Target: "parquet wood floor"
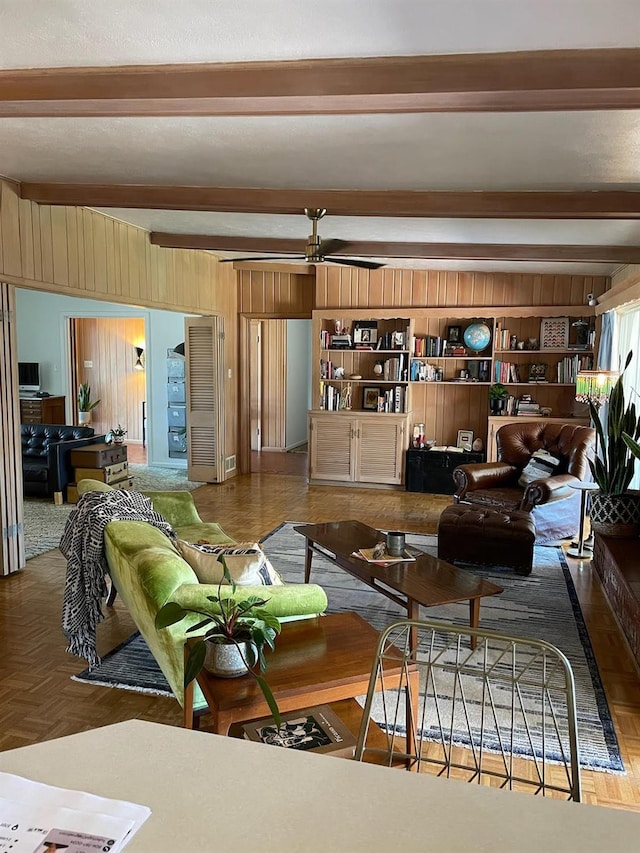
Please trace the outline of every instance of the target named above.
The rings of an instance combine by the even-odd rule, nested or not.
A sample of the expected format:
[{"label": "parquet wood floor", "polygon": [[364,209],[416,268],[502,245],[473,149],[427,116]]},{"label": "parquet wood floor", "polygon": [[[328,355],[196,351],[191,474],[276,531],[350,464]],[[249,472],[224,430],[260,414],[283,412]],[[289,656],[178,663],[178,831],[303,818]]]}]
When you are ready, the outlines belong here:
[{"label": "parquet wood floor", "polygon": [[[25,570],[0,581],[0,749],[4,750],[132,718],[138,718],[181,726],[181,711],[174,700],[73,682],[70,677],[84,668],[82,661],[66,653],[60,620],[65,561],[56,550],[30,560]],[[193,494],[203,519],[219,522],[230,535],[243,540],[260,538],[283,521],[317,522],[354,518],[376,527],[434,534],[439,516],[451,498],[395,491],[352,488],[309,487],[301,476],[260,473],[240,476],[223,485],[202,487]],[[569,561],[606,690],[627,771],[626,776],[582,772],[585,801],[640,811],[640,675],[589,562]],[[135,626],[119,599],[98,628],[99,652],[104,653],[132,634]]]}]

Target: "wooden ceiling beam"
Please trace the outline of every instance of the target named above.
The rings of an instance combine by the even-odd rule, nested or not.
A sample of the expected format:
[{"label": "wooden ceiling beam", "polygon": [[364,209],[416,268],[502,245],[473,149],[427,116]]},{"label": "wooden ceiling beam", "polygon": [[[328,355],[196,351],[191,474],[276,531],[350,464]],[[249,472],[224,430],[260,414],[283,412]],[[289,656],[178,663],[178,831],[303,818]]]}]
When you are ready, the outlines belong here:
[{"label": "wooden ceiling beam", "polygon": [[0,72],[0,117],[271,115],[366,113],[545,111],[634,109],[640,107],[640,48],[614,49],[551,50],[472,54],[319,59],[285,61],[102,67],[81,67],[5,70]]},{"label": "wooden ceiling beam", "polygon": [[[394,258],[417,258],[450,260],[497,260],[614,263],[629,264],[640,263],[640,246],[629,246],[545,244],[517,244],[393,242],[347,241],[345,245],[333,254],[340,256]],[[240,252],[284,254],[304,254],[305,240],[294,239],[237,237],[150,232],[150,240],[152,244],[170,248],[177,248],[229,252]]]},{"label": "wooden ceiling beam", "polygon": [[81,206],[277,214],[302,214],[305,207],[326,208],[331,215],[348,216],[537,219],[640,219],[640,190],[622,190],[535,192],[471,191],[465,192],[385,190],[240,188],[228,187],[41,183],[23,182],[20,187],[21,197],[43,204]]}]

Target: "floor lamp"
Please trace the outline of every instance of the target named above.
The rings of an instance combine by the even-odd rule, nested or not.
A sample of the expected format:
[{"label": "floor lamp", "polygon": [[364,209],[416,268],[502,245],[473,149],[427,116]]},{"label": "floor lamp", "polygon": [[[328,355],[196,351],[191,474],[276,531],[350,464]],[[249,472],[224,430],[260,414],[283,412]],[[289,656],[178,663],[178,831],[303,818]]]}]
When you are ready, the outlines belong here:
[{"label": "floor lamp", "polygon": [[[619,372],[608,370],[586,370],[577,372],[575,400],[584,403],[591,403],[598,414],[603,405],[608,401],[612,390],[619,377]],[[593,544],[593,534],[591,531],[586,541],[577,543],[578,549],[581,553],[584,547],[591,548]],[[587,492],[582,490],[581,521],[581,530],[583,529]],[[597,430],[596,433],[595,455],[597,458],[599,450]]]}]

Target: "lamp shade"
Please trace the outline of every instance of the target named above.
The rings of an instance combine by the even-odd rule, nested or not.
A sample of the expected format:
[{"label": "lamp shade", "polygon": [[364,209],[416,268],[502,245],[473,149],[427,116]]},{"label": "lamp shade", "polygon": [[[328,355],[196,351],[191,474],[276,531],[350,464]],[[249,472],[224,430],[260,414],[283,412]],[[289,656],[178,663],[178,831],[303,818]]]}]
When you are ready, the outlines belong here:
[{"label": "lamp shade", "polygon": [[609,398],[612,390],[619,377],[618,371],[600,370],[594,370],[592,371],[579,371],[576,380],[576,400],[586,403],[590,402],[597,408],[603,405]]}]

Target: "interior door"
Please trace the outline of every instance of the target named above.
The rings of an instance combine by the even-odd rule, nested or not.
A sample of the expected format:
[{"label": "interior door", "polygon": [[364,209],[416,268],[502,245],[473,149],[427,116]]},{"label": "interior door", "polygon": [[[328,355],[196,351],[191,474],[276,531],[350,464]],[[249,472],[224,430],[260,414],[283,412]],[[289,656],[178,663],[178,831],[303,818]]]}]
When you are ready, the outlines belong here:
[{"label": "interior door", "polygon": [[185,319],[186,403],[186,417],[188,441],[188,476],[190,480],[208,482],[223,482],[225,478],[224,385],[224,329],[222,317],[213,316],[209,317],[189,317]]}]

